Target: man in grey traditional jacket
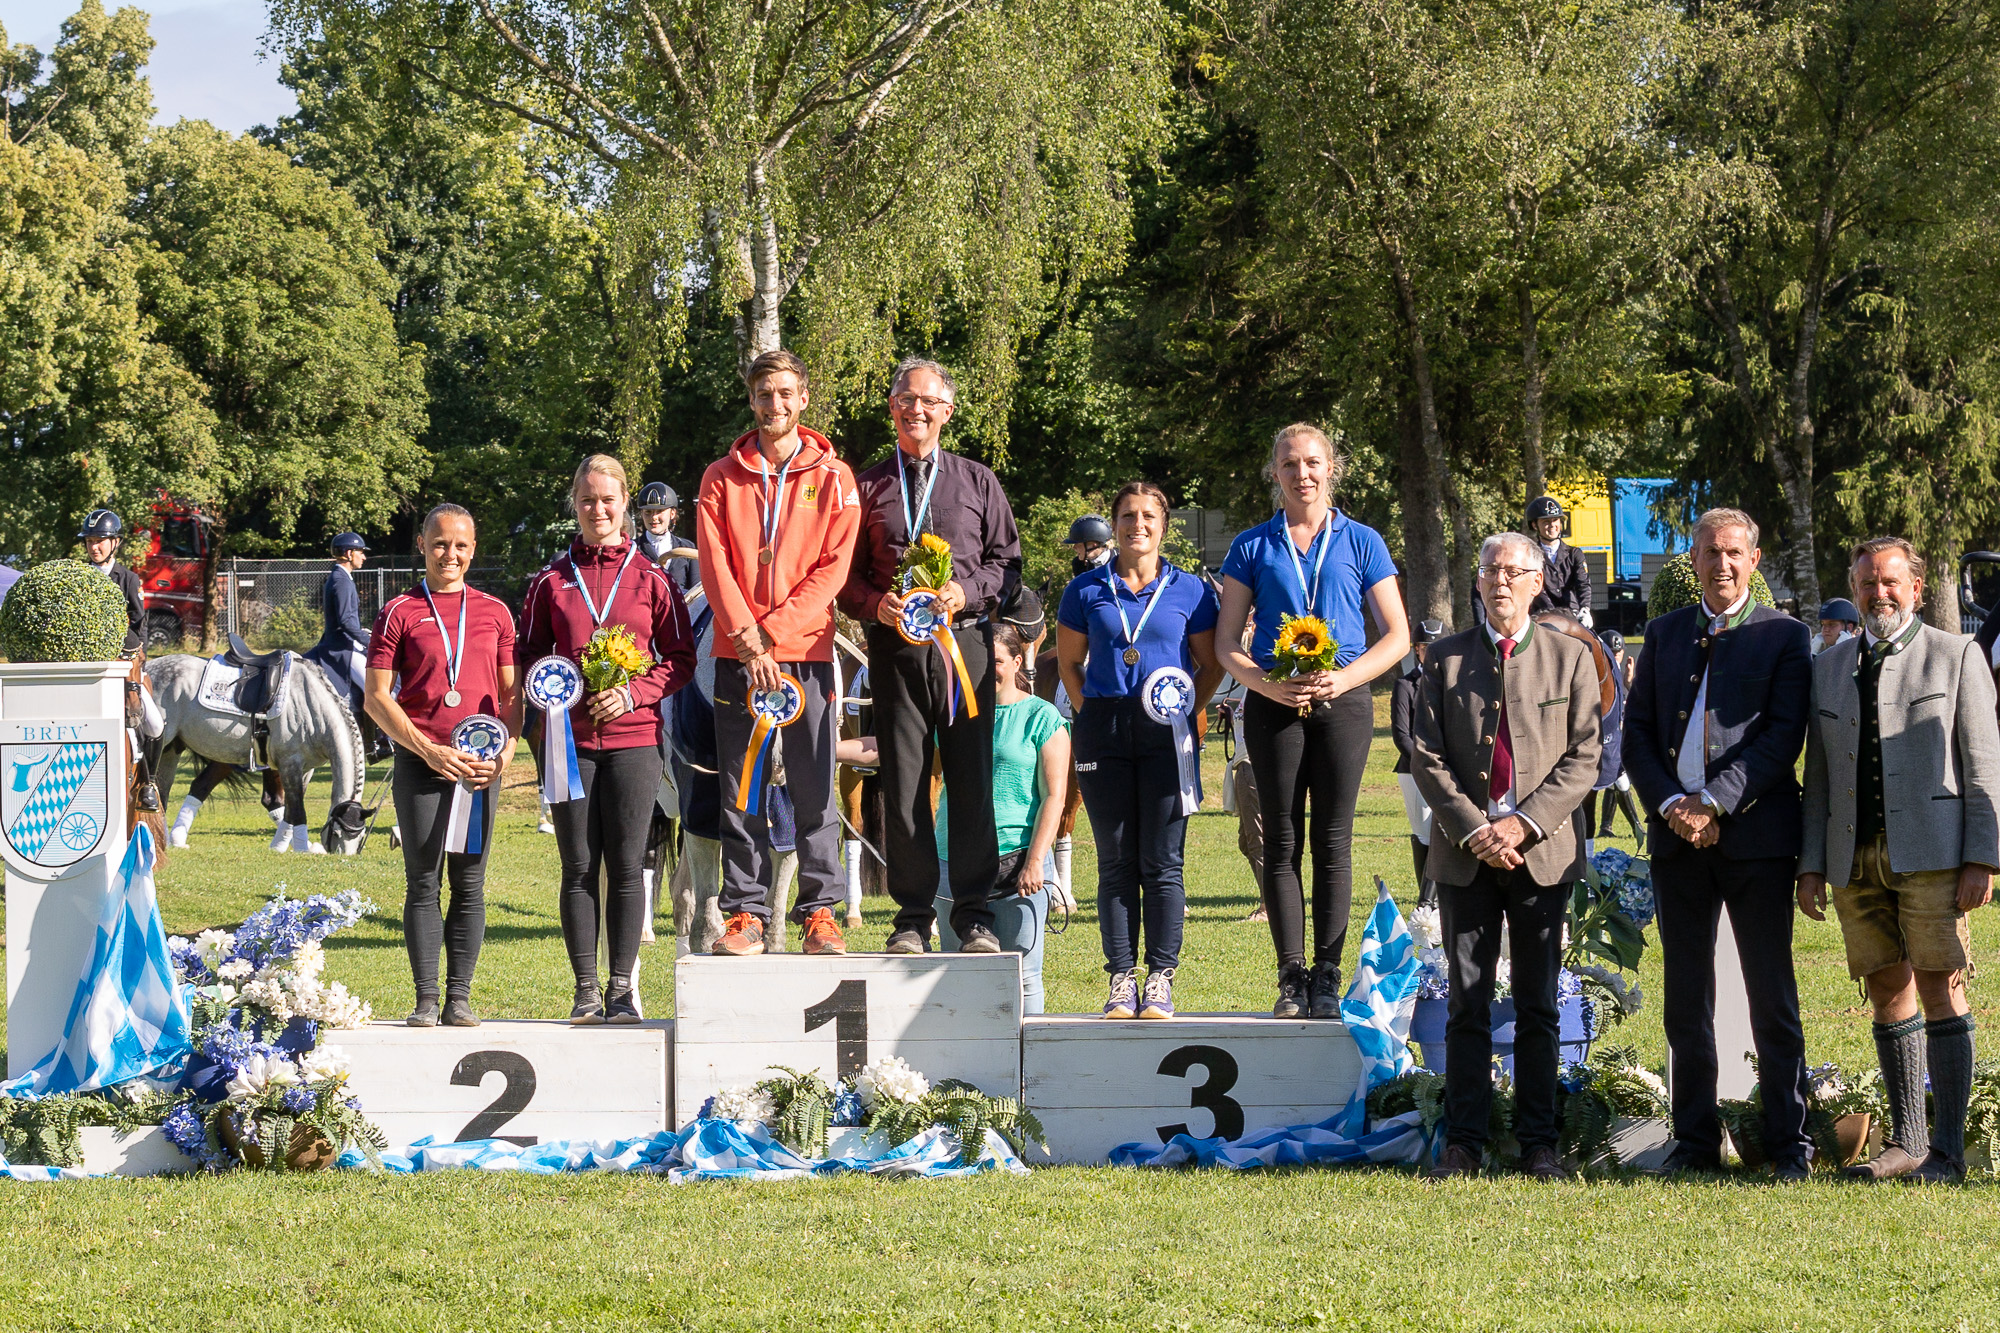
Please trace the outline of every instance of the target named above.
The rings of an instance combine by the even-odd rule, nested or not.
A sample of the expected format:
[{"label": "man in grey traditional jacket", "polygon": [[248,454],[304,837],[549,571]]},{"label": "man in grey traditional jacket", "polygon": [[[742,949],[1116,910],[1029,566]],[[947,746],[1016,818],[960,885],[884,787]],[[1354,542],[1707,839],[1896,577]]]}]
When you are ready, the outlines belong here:
[{"label": "man in grey traditional jacket", "polygon": [[[1906,539],[1877,536],[1854,547],[1850,581],[1862,615],[1862,633],[1823,651],[1813,664],[1813,716],[1809,725],[1798,899],[1806,915],[1823,921],[1830,880],[1851,975],[1864,981],[1873,1010],[1873,1032],[1891,1109],[1892,1131],[1882,1153],[1846,1173],[1864,1179],[1962,1180],[1964,1173],[1964,1129],[1973,1073],[1973,1027],[1962,978],[1970,962],[1966,913],[1989,901],[2000,848],[1995,796],[2000,787],[2000,740],[1992,676],[1974,640],[1926,626],[1919,619],[1925,563]],[[1926,1137],[1925,1071],[1928,1064],[1936,1120]]]}]

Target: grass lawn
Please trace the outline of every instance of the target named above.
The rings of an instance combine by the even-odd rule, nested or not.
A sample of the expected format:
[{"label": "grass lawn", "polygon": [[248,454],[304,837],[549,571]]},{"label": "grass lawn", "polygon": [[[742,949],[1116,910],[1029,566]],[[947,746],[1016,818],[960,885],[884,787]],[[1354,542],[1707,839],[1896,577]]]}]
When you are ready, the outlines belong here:
[{"label": "grass lawn", "polygon": [[[252,1320],[260,1329],[1073,1327],[1078,1328],[1681,1328],[1974,1329],[2000,1324],[2000,1190],[1862,1189],[1821,1182],[1780,1191],[1751,1181],[1672,1185],[1643,1180],[1537,1187],[1514,1179],[1423,1185],[1401,1171],[1308,1171],[1245,1175],[1062,1168],[1015,1179],[932,1182],[841,1181],[671,1187],[651,1178],[476,1176],[255,1178],[91,1182],[7,1190],[0,1329],[205,1328]],[[240,920],[282,878],[297,893],[360,885],[383,910],[329,945],[329,972],[395,1018],[411,999],[400,934],[401,858],[379,837],[358,860],[271,856],[262,808],[248,798],[212,800],[187,851],[174,854],[159,879],[166,924],[179,933]],[[526,755],[506,799],[488,887],[488,933],[474,1003],[488,1018],[566,1014],[569,981],[556,914],[554,839],[536,834]],[[1244,921],[1256,898],[1230,816],[1204,812],[1189,830],[1190,912],[1176,1001],[1187,1010],[1268,1010],[1275,978],[1266,926]],[[1798,964],[1811,1059],[1873,1066],[1866,1010],[1846,976],[1836,927],[1800,921]],[[1379,873],[1407,904],[1415,891],[1386,727],[1379,730],[1356,829],[1356,939]],[[1087,912],[1046,951],[1050,1010],[1095,1010],[1103,996],[1094,917]],[[1656,950],[1642,976],[1649,1006],[1617,1035],[1657,1068],[1664,1062]],[[672,1013],[671,947],[664,930],[641,978],[649,1014]],[[873,899],[856,947],[880,947],[889,914]],[[1079,837],[1076,882],[1095,883],[1089,841]],[[1975,947],[1995,942],[1991,912],[1974,920]],[[2000,1032],[1982,987],[1973,1004],[1986,1031]]]}]

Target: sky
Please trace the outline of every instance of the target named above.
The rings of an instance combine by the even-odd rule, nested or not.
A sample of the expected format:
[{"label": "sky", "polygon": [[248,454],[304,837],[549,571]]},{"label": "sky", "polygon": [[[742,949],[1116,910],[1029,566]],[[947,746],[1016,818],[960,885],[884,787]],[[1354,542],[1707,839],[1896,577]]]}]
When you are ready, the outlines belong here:
[{"label": "sky", "polygon": [[[156,43],[147,71],[156,108],[156,124],[170,124],[182,118],[205,119],[228,131],[243,132],[258,124],[270,124],[296,108],[292,93],[278,82],[278,63],[260,55],[259,44],[268,24],[264,0],[155,0],[139,6],[152,14],[151,31]],[[77,10],[76,0],[0,0],[0,20],[10,44],[31,44],[46,53],[56,42],[62,21]],[[106,10],[119,9],[118,0],[106,0]]]}]

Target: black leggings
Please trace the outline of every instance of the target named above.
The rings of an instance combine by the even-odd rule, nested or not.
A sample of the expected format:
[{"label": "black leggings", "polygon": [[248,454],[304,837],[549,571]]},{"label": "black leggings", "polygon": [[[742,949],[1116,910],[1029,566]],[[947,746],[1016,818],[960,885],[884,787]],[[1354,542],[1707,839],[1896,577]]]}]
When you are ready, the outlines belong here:
[{"label": "black leggings", "polygon": [[1350,918],[1352,897],[1352,824],[1373,730],[1373,704],[1367,687],[1354,689],[1302,719],[1296,709],[1252,692],[1245,705],[1245,743],[1257,784],[1263,820],[1264,868],[1262,895],[1280,965],[1304,963],[1304,931],[1301,872],[1307,805],[1310,794],[1313,873],[1312,908],[1316,961],[1339,965]]},{"label": "black leggings", "polygon": [[[407,885],[403,917],[406,946],[418,997],[439,996],[439,954],[442,946],[447,958],[446,998],[469,999],[474,971],[482,943],[485,920],[483,883],[490,846],[477,855],[444,852],[454,783],[399,747],[395,755],[393,785],[395,811],[402,840]],[[449,879],[451,900],[448,914],[440,915],[440,879]]]},{"label": "black leggings", "polygon": [[609,750],[578,750],[578,765],[585,796],[551,806],[561,865],[559,916],[574,975],[578,982],[598,980],[600,869],[605,887],[604,913],[612,978],[628,981],[634,974],[647,911],[643,869],[652,810],[663,775],[663,757],[654,745]]}]

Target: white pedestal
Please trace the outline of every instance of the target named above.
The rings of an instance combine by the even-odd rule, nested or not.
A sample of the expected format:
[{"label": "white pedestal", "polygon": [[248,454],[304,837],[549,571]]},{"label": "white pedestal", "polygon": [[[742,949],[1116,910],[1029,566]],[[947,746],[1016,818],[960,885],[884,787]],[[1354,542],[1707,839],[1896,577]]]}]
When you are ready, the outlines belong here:
[{"label": "white pedestal", "polygon": [[1718,1063],[1717,1096],[1722,1100],[1746,1099],[1758,1079],[1753,1063],[1754,1047],[1746,988],[1734,934],[1725,912],[1718,930],[1715,964],[1715,992],[1714,1025]]},{"label": "white pedestal", "polygon": [[831,1081],[885,1055],[899,1056],[930,1079],[960,1078],[993,1095],[1017,1096],[1021,1084],[1019,956],[953,954],[768,955],[746,959],[692,954],[676,962],[675,1123],[690,1123],[706,1099],[726,1087],[748,1085],[769,1076],[773,1065],[814,1070]]},{"label": "white pedestal", "polygon": [[545,1140],[636,1137],[668,1128],[672,1021],[574,1028],[557,1020],[536,1021],[488,1021],[478,1028],[413,1028],[383,1021],[358,1030],[324,1032],[320,1042],[344,1050],[350,1061],[350,1085],[364,1112],[397,1148],[429,1135],[437,1143],[501,1137],[527,1146]]},{"label": "white pedestal", "polygon": [[140,1129],[121,1141],[113,1129],[106,1127],[83,1127],[79,1130],[84,1169],[94,1174],[129,1176],[190,1172],[196,1169],[195,1162],[167,1140],[162,1130],[157,1127]]},{"label": "white pedestal", "polygon": [[[8,787],[0,833],[6,868],[7,910],[7,1037],[9,1078],[23,1074],[60,1042],[78,982],[91,957],[102,900],[112,885],[127,846],[126,734],[123,725],[123,697],[129,665],[122,662],[53,664],[0,664],[0,786]],[[58,828],[33,839],[15,834],[22,810],[40,794],[50,755],[66,746],[88,748],[99,757],[68,795]],[[94,827],[97,840],[72,860],[64,842]]]},{"label": "white pedestal", "polygon": [[1136,1141],[1158,1145],[1178,1133],[1235,1139],[1259,1130],[1323,1121],[1344,1106],[1363,1075],[1358,1052],[1344,1024],[1317,1020],[1280,1020],[1249,1014],[1184,1015],[1169,1021],[1107,1020],[1091,1015],[1052,1015],[1025,1019],[1022,1044],[1023,1101],[1043,1122],[1052,1159],[1064,1163],[1101,1163],[1118,1144]]}]

